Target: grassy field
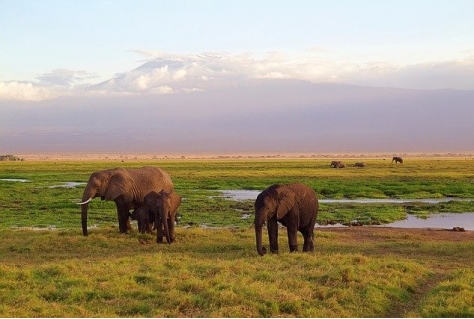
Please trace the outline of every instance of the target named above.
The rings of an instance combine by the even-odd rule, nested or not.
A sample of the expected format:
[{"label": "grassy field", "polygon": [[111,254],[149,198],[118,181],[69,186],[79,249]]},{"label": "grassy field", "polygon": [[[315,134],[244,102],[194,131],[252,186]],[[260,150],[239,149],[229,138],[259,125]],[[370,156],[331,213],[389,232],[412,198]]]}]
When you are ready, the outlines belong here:
[{"label": "grassy field", "polygon": [[[300,181],[313,187],[321,198],[428,198],[451,197],[474,198],[474,159],[428,159],[408,158],[402,166],[383,159],[365,159],[366,168],[351,167],[352,162],[361,161],[346,159],[346,169],[330,169],[328,159],[246,159],[194,160],[77,161],[0,162],[0,277],[0,317],[148,317],[157,316],[180,317],[295,317],[474,317],[474,232],[464,232],[358,227],[316,230],[316,248],[313,254],[289,253],[284,228],[280,232],[281,254],[258,257],[253,230],[253,200],[237,202],[221,197],[219,190],[243,189],[260,190],[271,184]],[[177,191],[184,199],[179,211],[180,221],[177,230],[177,243],[170,245],[156,245],[151,235],[119,234],[114,203],[95,200],[91,203],[89,217],[90,237],[82,237],[80,227],[80,208],[74,203],[80,200],[84,185],[66,189],[64,183],[85,183],[92,171],[120,166],[137,167],[145,165],[154,165],[169,171]],[[405,218],[407,213],[426,216],[434,212],[474,212],[474,202],[467,201],[436,204],[322,204],[318,222],[334,220],[346,222],[356,219],[377,224]],[[201,225],[218,228],[204,230]],[[21,179],[27,182],[12,181],[7,179]]]}]

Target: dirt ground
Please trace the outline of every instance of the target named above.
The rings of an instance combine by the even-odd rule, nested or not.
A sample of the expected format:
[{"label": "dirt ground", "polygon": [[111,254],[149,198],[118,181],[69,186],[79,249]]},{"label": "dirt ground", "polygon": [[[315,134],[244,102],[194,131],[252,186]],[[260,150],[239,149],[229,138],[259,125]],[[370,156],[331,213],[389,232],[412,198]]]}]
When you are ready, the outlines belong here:
[{"label": "dirt ground", "polygon": [[425,228],[406,228],[384,227],[362,226],[354,226],[352,227],[316,228],[316,232],[338,232],[346,234],[349,240],[353,240],[357,242],[368,241],[379,241],[389,237],[392,240],[404,240],[437,241],[468,242],[474,242],[474,231],[459,229]]}]

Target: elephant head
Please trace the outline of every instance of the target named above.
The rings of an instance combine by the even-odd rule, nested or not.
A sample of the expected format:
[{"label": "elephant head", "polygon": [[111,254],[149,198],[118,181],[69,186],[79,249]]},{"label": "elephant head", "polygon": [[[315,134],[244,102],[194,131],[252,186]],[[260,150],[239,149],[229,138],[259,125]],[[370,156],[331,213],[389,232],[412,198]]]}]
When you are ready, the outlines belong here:
[{"label": "elephant head", "polygon": [[136,208],[130,215],[131,219],[136,220],[138,225],[138,229],[140,233],[145,234],[143,233],[147,233],[151,234],[152,230],[151,226],[154,222],[154,216],[147,206],[143,206]]},{"label": "elephant head", "polygon": [[88,181],[82,196],[82,202],[77,203],[81,205],[81,215],[83,235],[88,236],[87,223],[88,203],[94,198],[99,197],[103,200],[116,200],[121,195],[129,192],[128,188],[131,182],[125,180],[126,178],[121,169],[112,169],[108,170],[99,171],[92,173]]},{"label": "elephant head", "polygon": [[124,233],[131,229],[129,218],[129,210],[133,207],[139,207],[144,205],[144,196],[152,191],[158,192],[162,190],[170,191],[173,190],[173,184],[169,175],[164,171],[158,168],[149,166],[139,168],[133,169],[120,168],[98,171],[91,174],[82,196],[81,209],[82,228],[84,237],[88,235],[87,222],[88,203],[95,197],[99,197],[103,200],[112,200],[116,203],[120,232]]},{"label": "elephant head", "polygon": [[[263,256],[266,252],[266,248],[262,246],[262,230],[263,226],[267,221],[267,226],[269,229],[269,235],[272,230],[271,227],[278,227],[276,221],[281,219],[292,209],[295,204],[295,193],[290,188],[285,185],[272,185],[258,195],[254,205],[255,209],[255,223],[256,245],[258,254]],[[272,247],[272,241],[277,240],[270,235],[270,241]]]}]

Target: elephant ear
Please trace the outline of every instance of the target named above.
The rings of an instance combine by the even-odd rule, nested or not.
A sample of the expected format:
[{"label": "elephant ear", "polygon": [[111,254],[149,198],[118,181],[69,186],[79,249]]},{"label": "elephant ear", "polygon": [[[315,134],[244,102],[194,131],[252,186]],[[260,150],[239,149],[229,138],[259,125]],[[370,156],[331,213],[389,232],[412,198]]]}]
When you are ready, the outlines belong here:
[{"label": "elephant ear", "polygon": [[295,203],[295,193],[285,186],[284,186],[278,191],[277,200],[277,219],[281,219],[282,218],[294,207]]},{"label": "elephant ear", "polygon": [[119,175],[116,175],[111,177],[110,181],[105,193],[105,200],[114,200],[121,195],[125,194],[126,191],[125,186],[127,183],[124,177]]}]

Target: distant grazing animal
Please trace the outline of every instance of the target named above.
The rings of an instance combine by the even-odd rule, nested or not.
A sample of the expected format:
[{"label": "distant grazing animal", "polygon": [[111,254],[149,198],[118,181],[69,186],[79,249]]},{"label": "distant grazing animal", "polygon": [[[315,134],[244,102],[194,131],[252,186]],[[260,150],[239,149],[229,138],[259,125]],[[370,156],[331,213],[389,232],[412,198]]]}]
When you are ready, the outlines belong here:
[{"label": "distant grazing animal", "polygon": [[337,168],[344,168],[345,166],[345,164],[341,161],[332,161],[330,165],[330,167]]},{"label": "distant grazing animal", "polygon": [[403,164],[403,159],[401,157],[395,156],[392,158],[391,164],[392,163],[395,161],[396,164],[399,163]]},{"label": "distant grazing animal", "polygon": [[354,165],[354,167],[366,167],[366,164],[363,162],[356,162]]}]

